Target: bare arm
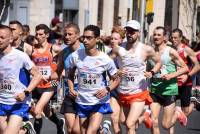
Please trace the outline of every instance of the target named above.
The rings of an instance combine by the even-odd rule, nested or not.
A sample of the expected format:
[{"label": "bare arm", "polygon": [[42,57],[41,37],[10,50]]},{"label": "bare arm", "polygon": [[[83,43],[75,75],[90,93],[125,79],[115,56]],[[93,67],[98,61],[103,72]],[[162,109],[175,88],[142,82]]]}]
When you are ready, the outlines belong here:
[{"label": "bare arm", "polygon": [[31,82],[30,83],[26,90],[31,92],[39,83],[42,79],[42,76],[40,72],[39,71],[36,66],[33,66],[31,70],[29,71],[32,76]]},{"label": "bare arm", "polygon": [[116,58],[118,55],[118,47],[116,47],[112,49],[110,56],[112,59]]},{"label": "bare arm", "polygon": [[33,51],[33,47],[29,44],[28,43],[24,43],[24,49],[25,47],[24,52],[26,53],[30,56],[31,56]]},{"label": "bare arm", "polygon": [[175,72],[171,74],[171,78],[174,78],[179,76],[188,72],[188,67],[187,66],[179,55],[177,51],[171,48],[170,49],[170,55],[175,64],[180,68]]},{"label": "bare arm", "polygon": [[112,76],[110,76],[110,78],[111,84],[109,86],[111,92],[113,90],[116,89],[120,82],[120,79],[118,75],[116,74]]},{"label": "bare arm", "polygon": [[59,53],[57,67],[56,71],[52,73],[49,79],[56,79],[60,78],[61,75],[64,69],[64,57],[63,59],[64,55],[64,51],[62,51]]},{"label": "bare arm", "polygon": [[69,89],[69,93],[72,97],[76,98],[78,94],[77,93],[74,89],[74,80],[75,72],[76,68],[75,67],[73,68],[69,68],[68,73],[68,77],[67,81]]},{"label": "bare arm", "polygon": [[104,97],[107,93],[112,91],[112,90],[116,89],[116,88],[119,84],[120,83],[120,79],[116,73],[115,75],[111,76],[110,77],[111,81],[110,79],[111,84],[105,88],[97,91],[97,93],[95,95],[96,97],[100,99],[100,98]]},{"label": "bare arm", "polygon": [[189,73],[187,74],[190,76],[194,75],[195,74],[200,70],[200,66],[195,54],[195,53],[191,48],[187,47],[186,46],[185,51],[187,55],[190,59],[193,65],[193,66]]},{"label": "bare arm", "polygon": [[[152,69],[151,72],[147,72],[146,71],[145,76],[149,78],[153,76],[152,75],[155,73],[156,73],[160,70],[161,66],[161,64],[160,55],[157,53],[155,51],[153,48],[154,47],[148,46],[146,44],[145,48],[146,46],[145,50],[147,50],[147,57],[148,59],[152,59],[154,61],[155,65]],[[153,74],[152,73],[153,71]]]},{"label": "bare arm", "polygon": [[[42,76],[39,71],[36,67],[37,66],[33,66],[30,71],[29,71],[32,76],[32,77],[31,81],[29,85],[25,91],[28,91],[29,93],[32,92],[42,79]],[[26,97],[25,93],[23,92],[16,95],[16,100],[21,101],[23,101]]]}]

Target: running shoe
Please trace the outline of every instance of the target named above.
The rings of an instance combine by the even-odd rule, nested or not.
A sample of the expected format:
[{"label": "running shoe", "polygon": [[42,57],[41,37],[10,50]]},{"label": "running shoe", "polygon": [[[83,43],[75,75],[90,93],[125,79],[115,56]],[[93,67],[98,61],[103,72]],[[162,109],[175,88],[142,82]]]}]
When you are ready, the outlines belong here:
[{"label": "running shoe", "polygon": [[30,121],[26,121],[23,126],[23,128],[27,130],[26,134],[36,134],[36,131],[35,131],[33,126],[31,122]]},{"label": "running shoe", "polygon": [[65,119],[64,118],[60,118],[59,123],[57,125],[57,134],[65,134]]},{"label": "running shoe", "polygon": [[103,133],[106,134],[111,134],[111,129],[110,131],[111,125],[111,121],[107,120],[106,119],[103,123],[103,127],[102,130],[103,128]]},{"label": "running shoe", "polygon": [[151,112],[149,109],[146,109],[143,115],[144,117],[144,123],[147,129],[148,128],[152,128],[152,123],[153,125],[152,121],[151,116],[150,118]]},{"label": "running shoe", "polygon": [[176,114],[177,112],[178,118],[178,119],[181,125],[186,126],[187,124],[187,118],[181,109],[182,108],[177,106],[175,110]]}]

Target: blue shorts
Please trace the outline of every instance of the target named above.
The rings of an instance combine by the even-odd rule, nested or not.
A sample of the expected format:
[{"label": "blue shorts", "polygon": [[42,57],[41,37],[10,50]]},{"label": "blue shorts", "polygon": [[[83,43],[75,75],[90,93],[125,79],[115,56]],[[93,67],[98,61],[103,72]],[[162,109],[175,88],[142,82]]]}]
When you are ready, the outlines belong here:
[{"label": "blue shorts", "polygon": [[112,113],[112,111],[111,107],[109,103],[103,103],[105,104],[90,105],[86,105],[76,104],[76,109],[78,114],[80,118],[84,118],[89,117],[91,113],[96,112],[98,112],[104,114],[108,114]]},{"label": "blue shorts", "polygon": [[27,121],[29,118],[29,105],[24,103],[22,103],[11,105],[4,104],[0,103],[0,116],[6,116],[17,115],[21,117],[22,117],[23,121]]}]

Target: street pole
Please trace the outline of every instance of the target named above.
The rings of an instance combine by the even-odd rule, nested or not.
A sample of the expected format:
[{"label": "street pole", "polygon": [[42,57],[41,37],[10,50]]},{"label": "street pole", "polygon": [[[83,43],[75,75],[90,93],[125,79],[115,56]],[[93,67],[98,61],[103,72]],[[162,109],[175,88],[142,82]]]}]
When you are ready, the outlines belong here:
[{"label": "street pole", "polygon": [[140,41],[143,42],[144,42],[144,29],[145,15],[146,4],[146,0],[140,0],[141,4],[140,2],[140,26],[141,24],[140,32],[141,30],[140,37]]}]

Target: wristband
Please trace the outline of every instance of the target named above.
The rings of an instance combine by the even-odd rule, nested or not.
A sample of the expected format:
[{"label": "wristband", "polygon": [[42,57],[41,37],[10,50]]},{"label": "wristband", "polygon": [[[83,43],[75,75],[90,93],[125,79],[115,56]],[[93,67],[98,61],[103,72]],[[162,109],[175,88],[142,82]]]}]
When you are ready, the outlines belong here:
[{"label": "wristband", "polygon": [[109,86],[107,86],[106,89],[109,93],[111,90]]},{"label": "wristband", "polygon": [[24,93],[27,98],[30,94],[30,92],[26,90],[25,89]]},{"label": "wristband", "polygon": [[150,71],[152,75],[152,76],[156,73],[152,70]]}]

